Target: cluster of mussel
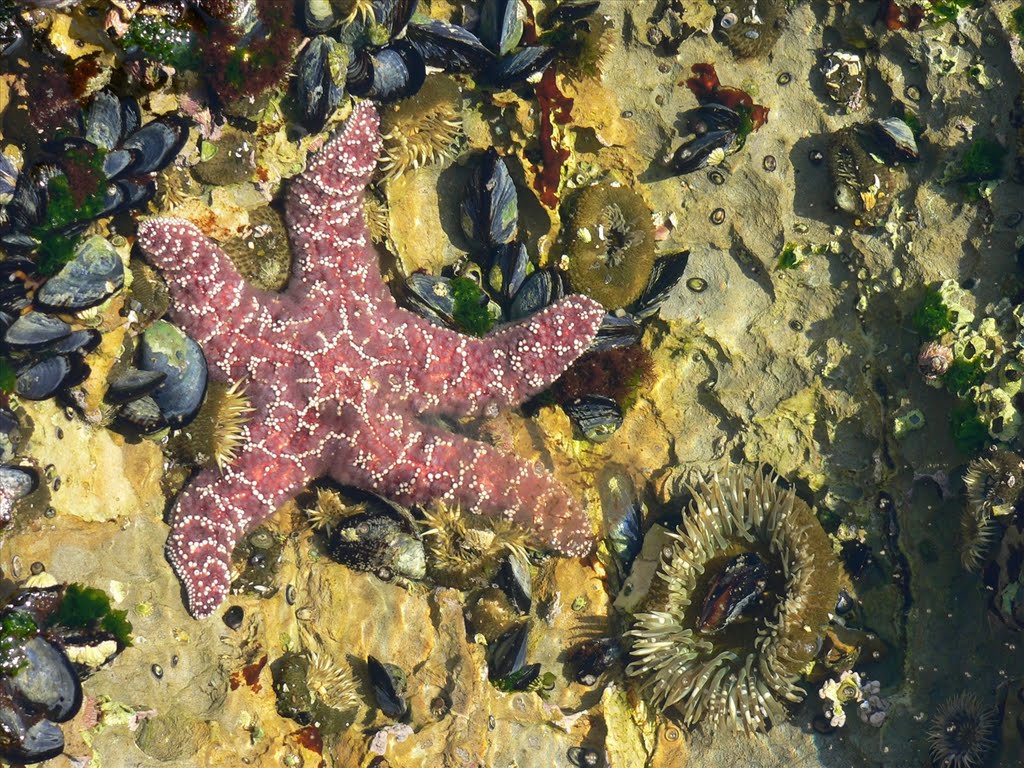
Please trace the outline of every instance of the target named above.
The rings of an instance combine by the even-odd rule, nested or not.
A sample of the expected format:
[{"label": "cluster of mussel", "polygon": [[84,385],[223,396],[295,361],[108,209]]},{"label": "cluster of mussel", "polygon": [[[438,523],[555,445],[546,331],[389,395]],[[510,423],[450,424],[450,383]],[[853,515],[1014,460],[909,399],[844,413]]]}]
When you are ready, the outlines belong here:
[{"label": "cluster of mussel", "polygon": [[855,217],[857,223],[873,226],[883,221],[891,210],[898,184],[894,169],[901,163],[918,160],[919,154],[916,139],[910,127],[902,118],[886,117],[838,130],[829,138],[827,154],[834,204],[840,210]]},{"label": "cluster of mussel", "polygon": [[83,357],[99,344],[100,332],[83,324],[81,313],[98,306],[122,289],[125,283],[125,262],[118,250],[124,238],[81,235],[96,220],[107,219],[146,203],[155,191],[154,175],[171,162],[186,141],[188,130],[178,119],[163,118],[142,124],[138,104],[103,91],[94,96],[88,108],[80,114],[78,134],[42,144],[39,160],[23,168],[21,154],[10,146],[0,158],[0,240],[8,257],[0,265],[0,327],[0,357],[13,378],[12,390],[23,399],[44,400],[81,383],[90,372]]},{"label": "cluster of mussel", "polygon": [[117,656],[130,642],[131,627],[123,612],[111,609],[108,596],[97,590],[72,584],[21,588],[10,598],[0,613],[0,757],[19,763],[36,763],[56,756],[64,750],[64,736],[57,724],[72,719],[83,702],[81,680]]},{"label": "cluster of mussel", "polygon": [[0,528],[12,520],[13,507],[16,502],[33,492],[39,486],[39,475],[36,469],[18,457],[20,443],[22,436],[21,424],[16,413],[8,407],[0,407]]},{"label": "cluster of mussel", "polygon": [[599,5],[592,0],[563,2],[543,19],[547,31],[542,36],[536,28],[527,32],[519,13],[518,0],[480,0],[476,35],[464,27],[436,19],[414,17],[418,0],[377,0],[362,7],[353,2],[347,14],[339,7],[346,4],[329,0],[307,0],[303,5],[304,27],[315,36],[299,56],[297,94],[305,125],[319,131],[346,93],[386,103],[411,96],[422,87],[428,71],[468,74],[490,86],[504,90],[537,78],[554,60],[558,51],[552,42],[565,36],[573,25],[590,15]]},{"label": "cluster of mussel", "polygon": [[[512,322],[532,315],[565,296],[570,287],[598,299],[610,309],[590,350],[590,356],[636,347],[642,334],[642,321],[654,315],[684,273],[689,253],[685,251],[655,259],[650,212],[634,192],[613,183],[584,188],[571,208],[570,225],[574,233],[592,227],[595,233],[584,245],[580,237],[567,244],[570,264],[568,273],[556,267],[537,268],[520,233],[519,194],[505,160],[492,146],[480,155],[466,181],[460,205],[462,227],[469,249],[468,259],[439,275],[418,272],[407,276],[401,294],[406,305],[434,323],[480,336],[496,324]],[[580,433],[593,441],[607,439],[623,422],[621,403],[603,393],[577,392],[560,402]],[[636,283],[636,291],[624,295],[617,286]],[[616,285],[614,291],[606,291],[606,283]]]},{"label": "cluster of mussel", "polygon": [[686,81],[689,88],[700,102],[700,106],[685,113],[684,123],[688,132],[682,144],[676,149],[666,164],[674,174],[688,174],[706,167],[719,165],[727,156],[740,150],[751,132],[756,130],[767,121],[769,109],[756,103],[748,93],[738,88],[721,85],[713,64],[696,64],[691,68],[694,75]]}]

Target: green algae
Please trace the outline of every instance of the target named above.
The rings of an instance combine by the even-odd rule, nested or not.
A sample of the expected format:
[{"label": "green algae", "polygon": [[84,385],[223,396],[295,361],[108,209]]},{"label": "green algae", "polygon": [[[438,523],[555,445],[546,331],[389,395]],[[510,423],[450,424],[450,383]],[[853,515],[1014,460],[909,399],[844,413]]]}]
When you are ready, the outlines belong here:
[{"label": "green algae", "polygon": [[195,69],[200,63],[196,38],[193,32],[187,28],[169,23],[166,18],[147,14],[137,14],[132,19],[127,31],[121,41],[127,52],[136,49],[149,59],[180,70]]},{"label": "green algae", "polygon": [[450,283],[454,305],[453,317],[460,330],[468,334],[476,336],[482,336],[490,330],[494,323],[494,319],[488,311],[484,293],[476,282],[468,278],[453,278]]},{"label": "green algae", "polygon": [[943,298],[938,288],[929,288],[921,302],[915,310],[912,317],[912,323],[915,329],[926,339],[937,339],[953,327],[953,315]]},{"label": "green algae", "polygon": [[14,367],[9,359],[0,356],[0,391],[9,394],[14,392],[16,381],[16,375]]},{"label": "green algae", "polygon": [[112,608],[109,596],[101,590],[74,583],[68,585],[59,608],[51,619],[49,624],[74,629],[98,629],[112,634],[119,643],[125,646],[132,646],[131,636],[132,626],[128,620],[126,611]]},{"label": "green algae", "polygon": [[985,373],[979,360],[968,360],[957,359],[952,362],[949,369],[942,379],[943,383],[951,393],[961,397],[966,396],[970,389],[984,379]]},{"label": "green algae", "polygon": [[979,417],[976,405],[970,402],[962,402],[951,410],[949,419],[952,439],[957,449],[965,455],[976,455],[983,449],[989,438],[988,429]]}]

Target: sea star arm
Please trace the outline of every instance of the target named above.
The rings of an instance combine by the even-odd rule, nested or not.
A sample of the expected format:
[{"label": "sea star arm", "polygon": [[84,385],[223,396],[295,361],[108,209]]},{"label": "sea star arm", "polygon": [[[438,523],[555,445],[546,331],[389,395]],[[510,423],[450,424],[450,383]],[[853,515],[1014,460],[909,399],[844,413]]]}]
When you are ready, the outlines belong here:
[{"label": "sea star arm", "polygon": [[419,322],[411,339],[403,339],[408,357],[414,358],[406,369],[414,408],[418,411],[456,416],[477,415],[499,407],[515,406],[548,387],[589,347],[606,313],[602,306],[589,298],[577,295],[568,297],[521,321],[504,327],[483,338],[476,339]]},{"label": "sea star arm", "polygon": [[323,473],[328,464],[322,457],[331,453],[325,445],[333,439],[313,409],[299,411],[289,403],[270,404],[257,390],[253,402],[261,416],[244,428],[245,447],[223,473],[212,469],[203,470],[178,498],[171,516],[171,530],[165,553],[185,588],[190,613],[197,618],[208,616],[223,602],[230,586],[230,558],[234,547],[247,531],[272,514],[282,503],[296,494],[313,478]]},{"label": "sea star arm", "polygon": [[330,471],[338,481],[375,491],[405,504],[421,504],[437,499],[459,504],[469,512],[503,517],[533,531],[552,548],[565,555],[582,556],[591,550],[592,530],[588,518],[576,499],[541,466],[503,453],[483,443],[452,434],[419,422],[387,404],[378,402],[357,432],[346,440],[348,448],[340,451]]},{"label": "sea star arm", "polygon": [[352,267],[363,266],[358,281],[369,284],[355,286],[356,290],[368,287],[375,293],[385,287],[374,260],[368,259],[367,229],[363,218],[362,201],[364,190],[376,165],[381,142],[378,117],[372,102],[364,101],[355,104],[347,122],[310,161],[305,171],[292,180],[286,200],[286,215],[293,247],[293,258],[290,282],[284,294],[303,302],[311,289],[330,299],[340,274],[349,274]]},{"label": "sea star arm", "polygon": [[247,338],[259,335],[271,323],[268,308],[276,300],[271,295],[249,286],[239,274],[224,251],[187,220],[171,218],[145,220],[139,227],[138,241],[149,262],[161,271],[168,286],[172,302],[172,318],[203,347],[205,354],[214,361],[230,357],[232,349]]}]

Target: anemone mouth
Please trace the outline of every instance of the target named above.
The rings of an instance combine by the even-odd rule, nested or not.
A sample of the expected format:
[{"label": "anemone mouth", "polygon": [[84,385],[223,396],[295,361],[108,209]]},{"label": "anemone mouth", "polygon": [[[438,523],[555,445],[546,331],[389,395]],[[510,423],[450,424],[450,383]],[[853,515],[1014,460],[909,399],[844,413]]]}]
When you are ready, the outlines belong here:
[{"label": "anemone mouth", "polygon": [[[648,599],[646,612],[637,614],[631,635],[633,660],[627,667],[627,675],[642,678],[641,690],[652,705],[662,710],[674,706],[688,727],[700,723],[713,728],[725,720],[737,731],[752,733],[764,731],[786,716],[784,702],[800,702],[805,692],[797,685],[801,672],[817,652],[819,638],[830,617],[839,587],[839,572],[828,539],[812,510],[791,491],[777,487],[774,476],[762,470],[741,469],[698,483],[683,522],[663,552],[655,587]],[[696,632],[700,607],[712,578],[725,561],[742,552],[754,552],[768,564],[770,574],[764,598],[745,617],[713,635]]]},{"label": "anemone mouth", "polygon": [[981,765],[994,743],[993,736],[995,722],[993,710],[983,705],[973,693],[963,692],[947,700],[938,711],[927,734],[933,764],[942,768],[975,768]]},{"label": "anemone mouth", "polygon": [[575,200],[571,228],[574,235],[568,244],[569,279],[573,289],[595,299],[609,309],[620,308],[639,298],[648,282],[655,259],[654,229],[650,209],[638,193],[626,187],[608,183],[603,183],[584,188]]}]

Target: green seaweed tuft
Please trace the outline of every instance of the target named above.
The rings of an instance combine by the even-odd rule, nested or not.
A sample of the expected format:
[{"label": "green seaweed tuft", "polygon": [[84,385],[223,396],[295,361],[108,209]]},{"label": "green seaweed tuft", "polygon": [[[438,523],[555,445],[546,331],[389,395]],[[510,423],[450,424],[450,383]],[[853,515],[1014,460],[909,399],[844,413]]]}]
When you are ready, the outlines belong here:
[{"label": "green seaweed tuft", "polygon": [[925,339],[937,339],[952,328],[953,316],[937,288],[929,288],[913,314],[912,321],[914,327]]},{"label": "green seaweed tuft", "polygon": [[979,360],[969,361],[958,359],[951,364],[947,373],[943,376],[942,381],[950,392],[961,397],[966,396],[971,387],[977,384],[983,379],[985,374]]},{"label": "green seaweed tuft", "polygon": [[92,629],[98,628],[113,635],[120,644],[129,647],[132,643],[131,638],[132,624],[128,621],[126,611],[113,609],[108,595],[101,590],[74,583],[67,585],[61,605],[51,620],[51,625],[57,625],[69,628]]},{"label": "green seaweed tuft", "polygon": [[482,336],[488,332],[494,323],[494,319],[488,311],[483,292],[477,283],[468,278],[453,278],[450,283],[454,303],[453,316],[460,329],[465,333],[476,336]]},{"label": "green seaweed tuft", "polygon": [[969,402],[964,402],[952,409],[949,419],[952,438],[957,449],[965,455],[976,455],[983,449],[989,438],[988,430],[979,417],[976,406]]},{"label": "green seaweed tuft", "polygon": [[8,394],[13,393],[16,385],[16,375],[14,367],[9,359],[0,356],[0,392]]}]

